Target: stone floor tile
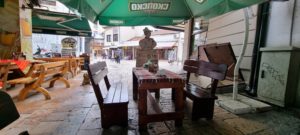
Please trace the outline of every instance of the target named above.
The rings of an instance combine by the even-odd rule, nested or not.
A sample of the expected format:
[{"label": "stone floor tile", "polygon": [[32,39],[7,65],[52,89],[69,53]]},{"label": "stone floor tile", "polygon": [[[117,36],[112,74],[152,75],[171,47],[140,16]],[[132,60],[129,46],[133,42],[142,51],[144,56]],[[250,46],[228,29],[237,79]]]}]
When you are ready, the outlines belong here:
[{"label": "stone floor tile", "polygon": [[63,122],[54,130],[53,135],[76,135],[79,130],[80,126],[80,124],[75,124],[68,122]]},{"label": "stone floor tile", "polygon": [[228,112],[225,112],[221,113],[216,113],[214,114],[214,118],[223,120],[235,118],[238,118],[238,116],[234,114]]},{"label": "stone floor tile", "polygon": [[218,119],[214,119],[212,120],[207,122],[209,126],[213,128],[214,130],[223,135],[242,135],[244,134],[240,131],[236,129],[232,126],[222,120]]},{"label": "stone floor tile", "polygon": [[61,121],[57,121],[55,122],[42,122],[33,129],[30,131],[28,131],[30,135],[46,135],[50,134],[49,135],[54,133],[56,129],[62,122]]},{"label": "stone floor tile", "polygon": [[44,119],[40,121],[61,121],[65,120],[68,114],[68,112],[54,112],[52,113],[45,117],[47,118]]},{"label": "stone floor tile", "polygon": [[100,118],[101,117],[99,105],[93,105],[89,112],[88,113],[86,118]]},{"label": "stone floor tile", "polygon": [[87,130],[78,130],[80,131],[76,134],[79,135],[102,135],[103,130],[101,129],[91,129]]},{"label": "stone floor tile", "polygon": [[148,126],[148,131],[150,135],[155,135],[165,133],[171,132],[170,131],[169,129],[164,122],[155,122],[153,123],[149,123]]},{"label": "stone floor tile", "polygon": [[232,119],[229,119],[225,120],[225,123],[227,123],[233,127],[240,131],[244,134],[251,134],[256,133],[265,129],[267,129],[266,125],[265,125],[261,123],[250,120],[245,119],[241,118],[236,118]]},{"label": "stone floor tile", "polygon": [[86,115],[87,115],[87,114],[90,110],[92,108],[75,108],[69,112],[69,115],[73,116]]},{"label": "stone floor tile", "polygon": [[101,119],[99,118],[86,118],[84,122],[80,128],[81,129],[98,129],[102,128],[101,123]]},{"label": "stone floor tile", "polygon": [[67,122],[71,124],[78,125],[79,124],[80,125],[84,122],[86,115],[78,115],[76,116],[72,115],[68,115],[64,121],[65,122]]},{"label": "stone floor tile", "polygon": [[[275,135],[277,134],[273,131],[275,130],[269,129],[268,129],[261,131],[253,134],[257,135]],[[295,135],[296,135],[296,134],[295,133]]]}]

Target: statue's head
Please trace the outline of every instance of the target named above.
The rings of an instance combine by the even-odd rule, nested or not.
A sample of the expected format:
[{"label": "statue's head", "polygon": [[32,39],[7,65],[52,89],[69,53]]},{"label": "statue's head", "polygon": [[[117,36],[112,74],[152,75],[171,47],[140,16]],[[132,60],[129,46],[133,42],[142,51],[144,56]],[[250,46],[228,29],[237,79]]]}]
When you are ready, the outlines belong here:
[{"label": "statue's head", "polygon": [[144,31],[144,36],[145,34],[146,38],[149,38],[151,36],[151,32],[153,31],[149,30],[146,26],[143,31]]}]

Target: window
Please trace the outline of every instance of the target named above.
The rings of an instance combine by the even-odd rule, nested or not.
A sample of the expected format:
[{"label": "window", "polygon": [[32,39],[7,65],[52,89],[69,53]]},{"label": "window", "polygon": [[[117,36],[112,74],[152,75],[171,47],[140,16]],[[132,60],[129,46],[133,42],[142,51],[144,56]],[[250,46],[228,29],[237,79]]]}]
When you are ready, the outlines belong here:
[{"label": "window", "polygon": [[118,34],[113,34],[113,41],[118,41]]},{"label": "window", "polygon": [[111,35],[107,35],[106,37],[107,39],[106,40],[107,42],[111,42]]}]

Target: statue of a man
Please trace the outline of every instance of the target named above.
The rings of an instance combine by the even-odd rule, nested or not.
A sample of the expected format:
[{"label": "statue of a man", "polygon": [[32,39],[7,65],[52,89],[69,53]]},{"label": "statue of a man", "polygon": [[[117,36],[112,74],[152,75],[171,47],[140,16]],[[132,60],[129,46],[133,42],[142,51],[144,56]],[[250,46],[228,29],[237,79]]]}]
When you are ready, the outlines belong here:
[{"label": "statue of a man", "polygon": [[142,51],[143,50],[153,50],[155,48],[156,44],[155,40],[151,38],[150,39],[151,33],[153,31],[149,30],[147,27],[143,30],[144,32],[145,38],[139,41],[139,45]]},{"label": "statue of a man", "polygon": [[154,39],[150,38],[151,34],[152,31],[150,30],[146,27],[143,31],[144,31],[145,37],[145,38],[139,41],[139,48],[137,49],[136,66],[137,67],[142,67],[145,63],[149,62],[149,60],[156,64],[158,63],[158,61],[156,52],[157,51],[153,49],[156,47],[156,41],[155,43]]}]

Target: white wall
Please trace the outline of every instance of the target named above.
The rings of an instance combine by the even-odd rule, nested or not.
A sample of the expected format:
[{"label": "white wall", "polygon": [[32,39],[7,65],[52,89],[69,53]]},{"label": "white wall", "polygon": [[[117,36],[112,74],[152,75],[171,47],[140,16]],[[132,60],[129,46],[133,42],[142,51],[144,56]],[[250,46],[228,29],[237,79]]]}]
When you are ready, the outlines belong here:
[{"label": "white wall", "polygon": [[[113,41],[113,28],[109,28],[105,30],[107,31],[103,32],[105,33],[104,36],[104,46],[111,46]],[[111,35],[111,42],[107,42],[107,35]]]},{"label": "white wall", "polygon": [[300,47],[300,1],[298,0],[288,0],[290,1],[282,2],[272,2],[271,5],[269,23],[268,29],[266,46],[269,47],[289,46]]},{"label": "white wall", "polygon": [[[294,4],[295,0],[290,0],[286,2],[271,2],[270,10],[269,23],[267,35],[266,46],[278,47],[279,46],[290,46],[291,44],[291,36],[292,32],[291,31],[292,27],[292,23]],[[294,22],[294,23],[296,27],[294,27],[296,31],[293,32],[298,33],[300,32],[300,30],[299,25],[298,24]],[[300,41],[299,39],[294,39],[294,41],[299,43]],[[297,17],[298,16],[300,15],[300,9],[298,9]],[[299,17],[294,21],[299,21],[297,22],[300,23]],[[299,7],[300,2],[297,2]]]},{"label": "white wall", "polygon": [[136,26],[134,27],[120,27],[120,41],[123,42],[128,40],[134,37],[139,36],[143,36],[143,31],[144,27],[142,26]]},{"label": "white wall", "polygon": [[[172,34],[169,34],[165,35],[153,35],[152,38],[157,42],[177,42],[179,37],[179,34]],[[176,35],[176,39],[175,36],[175,35]]]},{"label": "white wall", "polygon": [[[49,51],[61,53],[62,46],[61,45],[61,40],[67,37],[71,37],[69,36],[56,35],[44,34],[38,34],[34,33],[33,35],[32,33],[32,50],[34,54],[37,50],[38,46],[43,49],[47,51],[46,52],[51,52]],[[77,56],[81,53],[80,50],[80,44],[85,40],[80,40],[80,37],[72,36],[77,42],[77,50],[76,54]],[[84,52],[84,49],[82,49],[82,52]],[[45,52],[42,52],[42,54],[45,53]],[[84,45],[85,44],[81,45],[84,46]]]},{"label": "white wall", "polygon": [[[133,27],[112,27],[106,28],[105,32],[104,33],[105,37],[103,38],[105,39],[104,44],[106,46],[111,46],[112,44],[116,45],[116,46],[121,44],[126,41],[130,40],[131,38],[139,36],[143,36],[143,29],[147,26],[137,26]],[[113,39],[113,35],[114,33],[113,32],[115,28],[118,32],[114,34],[119,34],[118,35],[119,37],[117,42],[114,42]],[[111,42],[107,42],[107,35],[111,35]],[[148,27],[148,28],[152,29],[149,27]]]},{"label": "white wall", "polygon": [[293,27],[294,28],[292,34],[292,45],[296,47],[300,47],[300,24],[299,26],[300,22],[300,1],[298,0],[296,0],[295,14],[294,18]]}]

